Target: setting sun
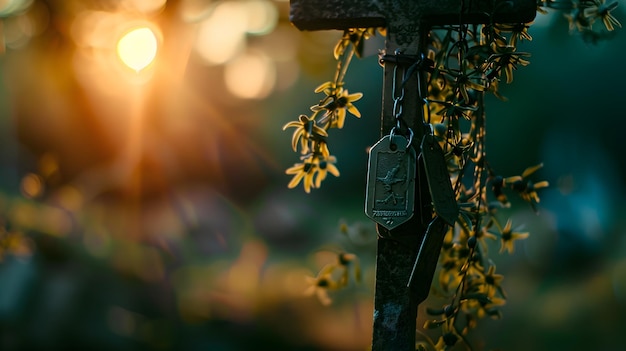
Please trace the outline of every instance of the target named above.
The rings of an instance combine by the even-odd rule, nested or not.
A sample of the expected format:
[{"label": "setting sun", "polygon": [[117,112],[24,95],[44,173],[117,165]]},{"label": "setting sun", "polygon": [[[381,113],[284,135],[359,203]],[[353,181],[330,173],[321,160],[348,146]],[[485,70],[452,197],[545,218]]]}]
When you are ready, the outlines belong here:
[{"label": "setting sun", "polygon": [[145,68],[152,63],[156,56],[157,50],[157,39],[153,31],[146,27],[140,27],[127,32],[118,42],[117,47],[117,53],[124,64],[138,72]]}]

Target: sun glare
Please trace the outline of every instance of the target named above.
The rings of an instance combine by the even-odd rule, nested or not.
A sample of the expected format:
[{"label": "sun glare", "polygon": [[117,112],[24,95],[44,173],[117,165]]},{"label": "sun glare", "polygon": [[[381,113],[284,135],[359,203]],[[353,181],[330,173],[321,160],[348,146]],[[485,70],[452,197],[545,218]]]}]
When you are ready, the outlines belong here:
[{"label": "sun glare", "polygon": [[117,47],[117,53],[119,57],[125,65],[138,72],[150,65],[155,59],[157,51],[157,39],[153,31],[146,27],[140,27],[127,32],[118,42]]}]

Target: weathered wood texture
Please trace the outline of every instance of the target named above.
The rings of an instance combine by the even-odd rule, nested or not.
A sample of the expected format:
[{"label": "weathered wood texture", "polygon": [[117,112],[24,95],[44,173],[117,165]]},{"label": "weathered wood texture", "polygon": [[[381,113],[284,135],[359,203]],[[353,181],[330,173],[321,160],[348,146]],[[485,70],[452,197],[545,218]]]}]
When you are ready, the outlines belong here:
[{"label": "weathered wood texture", "polygon": [[[415,350],[415,336],[418,301],[410,291],[407,285],[416,256],[419,249],[419,241],[415,240],[407,241],[401,241],[381,237],[378,241],[378,253],[376,267],[376,287],[373,328],[372,351],[389,351],[393,350],[404,351]],[[419,238],[419,228],[413,228],[415,238]]]},{"label": "weathered wood texture", "polygon": [[[428,25],[452,24],[458,23],[462,4],[462,0],[418,0],[408,1],[386,0],[291,0],[290,20],[301,30],[343,29],[350,28],[380,27],[395,23],[407,23],[423,21]],[[466,0],[463,21],[467,23],[486,23],[490,13],[494,13],[494,20],[499,23],[520,23],[532,21],[536,14],[537,0],[496,0],[494,12],[494,0]],[[397,32],[403,28],[394,28]]]}]

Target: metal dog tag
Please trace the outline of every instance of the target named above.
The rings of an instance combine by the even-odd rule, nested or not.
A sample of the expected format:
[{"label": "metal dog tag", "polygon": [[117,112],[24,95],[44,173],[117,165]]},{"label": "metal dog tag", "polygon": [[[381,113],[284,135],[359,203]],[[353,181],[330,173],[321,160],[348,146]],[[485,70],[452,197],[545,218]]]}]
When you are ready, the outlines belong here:
[{"label": "metal dog tag", "polygon": [[419,304],[426,299],[429,293],[439,257],[445,234],[448,227],[442,217],[436,216],[428,226],[425,232],[407,285],[410,289],[416,300]]},{"label": "metal dog tag", "polygon": [[423,139],[421,146],[421,152],[426,172],[429,189],[431,196],[434,209],[437,215],[449,225],[453,227],[458,216],[458,207],[453,189],[451,183],[443,151],[433,135],[431,134],[426,134]]},{"label": "metal dog tag", "polygon": [[365,212],[368,217],[385,228],[391,230],[404,223],[412,217],[414,212],[415,193],[416,155],[415,150],[408,144],[408,140],[402,136],[394,136],[386,135],[370,149],[368,167],[368,171]]}]

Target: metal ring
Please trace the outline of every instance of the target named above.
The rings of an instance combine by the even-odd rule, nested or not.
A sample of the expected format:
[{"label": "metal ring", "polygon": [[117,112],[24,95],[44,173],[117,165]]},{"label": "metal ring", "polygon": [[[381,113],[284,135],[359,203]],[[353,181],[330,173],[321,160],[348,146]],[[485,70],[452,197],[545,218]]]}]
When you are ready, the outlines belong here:
[{"label": "metal ring", "polygon": [[395,98],[397,99],[394,99],[393,111],[393,115],[395,119],[399,119],[402,114],[403,109],[402,104],[402,102],[400,98]]},{"label": "metal ring", "polygon": [[409,129],[408,127],[409,135],[407,146],[407,150],[411,145],[414,137],[414,133],[413,131],[410,127]]}]

